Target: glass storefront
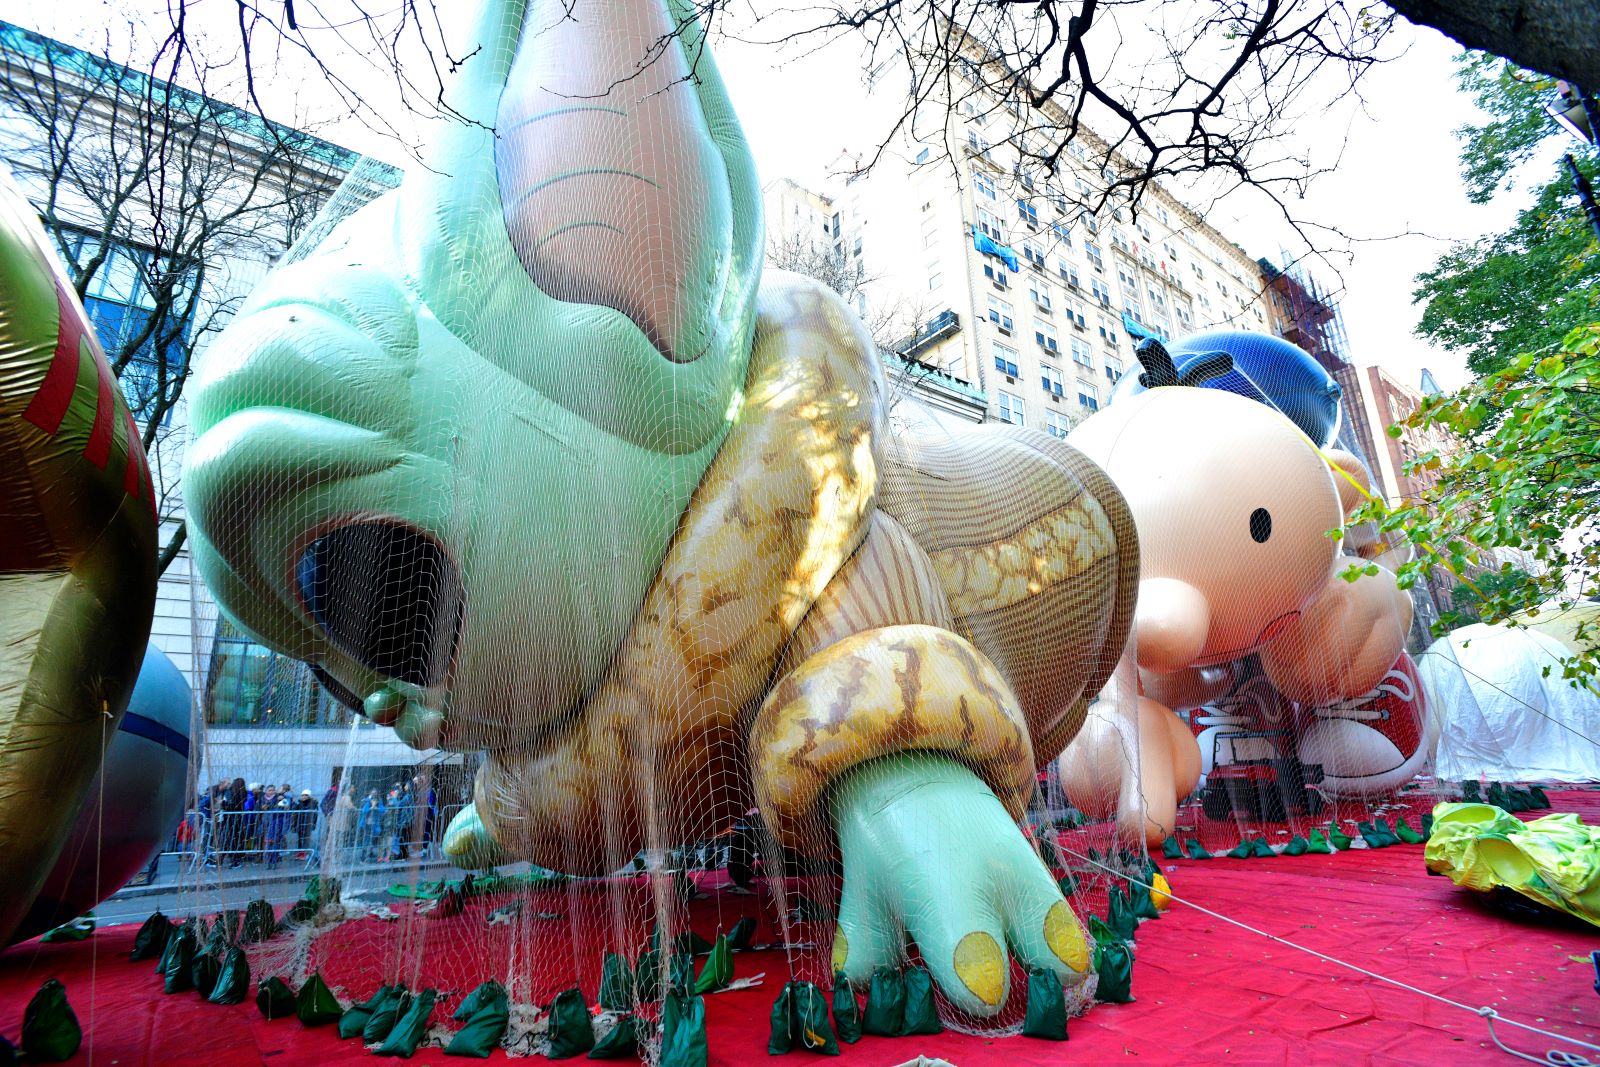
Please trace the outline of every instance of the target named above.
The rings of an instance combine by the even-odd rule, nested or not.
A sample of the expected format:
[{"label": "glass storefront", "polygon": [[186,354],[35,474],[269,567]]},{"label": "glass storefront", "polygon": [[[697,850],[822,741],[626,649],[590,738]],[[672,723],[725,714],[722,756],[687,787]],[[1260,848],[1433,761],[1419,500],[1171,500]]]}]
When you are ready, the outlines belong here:
[{"label": "glass storefront", "polygon": [[307,665],[276,653],[250,640],[225,619],[218,619],[204,698],[207,723],[219,726],[348,726],[353,716],[349,709],[331,696],[316,679]]}]

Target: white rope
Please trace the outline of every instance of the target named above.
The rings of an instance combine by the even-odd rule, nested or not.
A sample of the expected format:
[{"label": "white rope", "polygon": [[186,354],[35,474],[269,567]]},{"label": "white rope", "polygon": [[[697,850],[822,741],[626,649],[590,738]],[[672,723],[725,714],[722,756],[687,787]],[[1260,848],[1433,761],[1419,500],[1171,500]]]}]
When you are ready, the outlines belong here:
[{"label": "white rope", "polygon": [[[1556,1033],[1501,1015],[1490,1006],[1474,1007],[1330,955],[1252,926],[1176,895],[1171,888],[1157,890],[1171,899],[1212,917],[1296,950],[1463,1011],[1484,1019],[1491,1038],[1501,1049],[1519,1058],[1550,1067],[1596,1067],[1596,1062],[1582,1055],[1555,1050],[1540,1058],[1510,1048],[1502,1042],[1494,1028],[1495,1021],[1502,1022],[1557,1041],[1564,1042],[1599,1053],[1600,1046],[1572,1037]],[[1151,890],[1153,886],[1064,846],[1058,841],[1055,846],[1059,852],[1071,855],[1112,875]]]}]

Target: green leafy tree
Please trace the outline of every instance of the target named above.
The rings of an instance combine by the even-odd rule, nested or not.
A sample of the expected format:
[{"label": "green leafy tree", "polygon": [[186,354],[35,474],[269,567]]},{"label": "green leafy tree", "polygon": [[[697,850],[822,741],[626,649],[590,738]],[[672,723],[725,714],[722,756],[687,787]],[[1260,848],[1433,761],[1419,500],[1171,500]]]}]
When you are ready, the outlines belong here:
[{"label": "green leafy tree", "polygon": [[[1414,299],[1426,306],[1416,332],[1438,346],[1463,353],[1475,374],[1490,374],[1507,367],[1519,353],[1552,350],[1571,329],[1600,317],[1600,263],[1594,236],[1578,200],[1571,175],[1561,165],[1549,163],[1555,170],[1534,186],[1534,198],[1507,231],[1451,248],[1431,270],[1418,276]],[[1462,56],[1457,79],[1489,118],[1484,124],[1459,128],[1462,176],[1471,200],[1482,203],[1505,190],[1550,141],[1560,139],[1587,176],[1597,170],[1593,146],[1580,146],[1552,120],[1546,108],[1557,104],[1560,96],[1556,82],[1480,53]]]},{"label": "green leafy tree", "polygon": [[[1469,622],[1523,624],[1561,603],[1600,596],[1600,322],[1573,329],[1552,352],[1518,355],[1505,368],[1483,376],[1456,394],[1428,398],[1407,421],[1389,430],[1396,437],[1405,427],[1448,429],[1465,447],[1426,452],[1407,466],[1411,472],[1431,472],[1437,479],[1416,498],[1393,508],[1376,499],[1358,509],[1354,521],[1374,520],[1386,531],[1401,532],[1416,548],[1415,558],[1398,570],[1401,585],[1408,587],[1433,574],[1447,571],[1472,592],[1468,602],[1444,613],[1434,629],[1439,634]],[[1563,661],[1563,676],[1600,693],[1600,634],[1580,626],[1578,652]],[[1527,555],[1536,562],[1525,570],[1503,561],[1506,549]]]}]

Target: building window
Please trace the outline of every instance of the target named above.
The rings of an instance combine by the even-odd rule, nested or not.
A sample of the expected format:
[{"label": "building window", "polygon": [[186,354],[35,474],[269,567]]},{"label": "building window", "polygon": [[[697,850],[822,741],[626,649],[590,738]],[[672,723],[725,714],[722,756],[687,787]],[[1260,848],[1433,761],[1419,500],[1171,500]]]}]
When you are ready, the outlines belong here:
[{"label": "building window", "polygon": [[1017,204],[1019,218],[1033,228],[1038,228],[1038,215],[1036,207],[1027,201],[1018,199]]},{"label": "building window", "polygon": [[915,159],[915,163],[920,165],[927,162],[930,157],[930,148],[924,147],[918,154]]},{"label": "building window", "polygon": [[996,369],[1013,378],[1019,375],[1016,350],[997,341],[993,341],[990,346]]},{"label": "building window", "polygon": [[1092,295],[1103,305],[1109,306],[1111,297],[1109,286],[1102,280],[1095,278],[1090,278],[1090,287]]},{"label": "building window", "polygon": [[1052,299],[1048,287],[1041,282],[1031,281],[1029,287],[1029,294],[1038,308],[1047,313],[1052,310]]},{"label": "building window", "polygon": [[1013,329],[1013,307],[1009,302],[1002,300],[991,294],[987,299],[989,320],[1008,333]]},{"label": "building window", "polygon": [[1086,320],[1081,303],[1075,300],[1068,299],[1065,304],[1065,308],[1068,320],[1080,329],[1086,329]]},{"label": "building window", "polygon": [[1053,353],[1059,351],[1059,343],[1055,328],[1051,325],[1042,321],[1036,321],[1035,328],[1035,334],[1036,342],[1045,350]]},{"label": "building window", "polygon": [[996,188],[991,178],[981,172],[974,171],[974,189],[978,195],[992,201],[997,200]]},{"label": "building window", "polygon": [[1124,291],[1137,296],[1139,289],[1138,282],[1129,269],[1122,266],[1119,260],[1119,265],[1117,269],[1117,277]]},{"label": "building window", "polygon": [[1005,236],[998,220],[993,214],[979,207],[977,211],[978,223],[980,232],[989,237],[997,243],[1004,243]]},{"label": "building window", "polygon": [[1103,272],[1104,266],[1100,248],[1096,244],[1085,242],[1085,252],[1092,268],[1096,271]]},{"label": "building window", "polygon": [[[113,243],[86,291],[82,302],[88,319],[109,358],[114,358],[150,327],[151,320],[157,313],[158,302],[145,281],[171,269],[171,259],[164,261],[156,253],[121,243]],[[189,271],[184,283],[171,287],[171,310],[167,310],[121,372],[119,383],[133,415],[141,421],[155,412],[187,374],[187,342],[193,318],[179,312],[190,303],[188,286],[194,275]],[[100,240],[87,234],[68,234],[69,261],[83,263],[100,253]],[[163,359],[157,359],[158,335],[168,336]],[[170,426],[174,407],[168,407],[161,422]]]},{"label": "building window", "polygon": [[322,726],[347,725],[353,714],[316,681],[309,666],[256,644],[224,618],[218,618],[202,700],[206,721],[212,725],[265,727]]},{"label": "building window", "polygon": [[1099,224],[1097,218],[1091,213],[1086,210],[1080,213],[1080,220],[1089,234],[1098,234],[1099,230]]},{"label": "building window", "polygon": [[929,276],[927,286],[929,290],[937,289],[942,283],[942,274],[935,273]]},{"label": "building window", "polygon": [[1059,262],[1058,269],[1064,282],[1073,288],[1077,288],[1079,284],[1078,270],[1074,264],[1064,259]]},{"label": "building window", "polygon": [[1105,375],[1109,382],[1114,385],[1119,381],[1123,373],[1120,361],[1108,359],[1104,369]]},{"label": "building window", "polygon": [[1073,336],[1069,341],[1069,346],[1074,362],[1084,367],[1093,369],[1093,361],[1091,352],[1088,343]]},{"label": "building window", "polygon": [[1072,248],[1072,240],[1069,226],[1064,222],[1056,222],[1051,224],[1051,230],[1054,235],[1059,241],[1063,247]]},{"label": "building window", "polygon": [[1143,324],[1144,320],[1142,310],[1136,301],[1132,300],[1127,300],[1124,305],[1123,312],[1136,323]]},{"label": "building window", "polygon": [[1117,249],[1130,257],[1133,253],[1125,234],[1120,230],[1113,230],[1111,236],[1111,244]]},{"label": "building window", "polygon": [[1071,423],[1069,419],[1058,410],[1048,410],[1045,415],[1045,428],[1048,435],[1061,439],[1065,439],[1070,431]]},{"label": "building window", "polygon": [[1156,209],[1157,217],[1163,225],[1170,225],[1169,212],[1163,207],[1158,205]]},{"label": "building window", "polygon": [[983,266],[983,273],[998,289],[1006,289],[1009,285],[1005,267],[986,259]]},{"label": "building window", "polygon": [[1098,317],[1098,329],[1100,337],[1114,346],[1118,343],[1118,335],[1115,324],[1108,318],[1102,315]]},{"label": "building window", "polygon": [[999,416],[1002,421],[1018,426],[1025,426],[1025,417],[1022,398],[1002,390],[999,394]]},{"label": "building window", "polygon": [[1092,412],[1098,410],[1098,391],[1094,385],[1078,380],[1078,398],[1080,406]]},{"label": "building window", "polygon": [[1034,266],[1043,271],[1045,267],[1045,253],[1031,241],[1025,241],[1022,246],[1024,257]]},{"label": "building window", "polygon": [[1041,373],[1044,392],[1062,397],[1064,390],[1063,380],[1059,368],[1049,364],[1041,363]]}]

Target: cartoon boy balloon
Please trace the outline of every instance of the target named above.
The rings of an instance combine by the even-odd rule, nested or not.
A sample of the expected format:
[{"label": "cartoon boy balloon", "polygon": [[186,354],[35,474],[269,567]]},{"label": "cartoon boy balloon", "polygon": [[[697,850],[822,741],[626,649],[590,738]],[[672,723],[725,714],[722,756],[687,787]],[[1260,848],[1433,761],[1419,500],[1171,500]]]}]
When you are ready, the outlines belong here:
[{"label": "cartoon boy balloon", "polygon": [[[1218,668],[1260,650],[1266,675],[1288,699],[1326,702],[1367,692],[1381,679],[1400,651],[1410,618],[1409,602],[1386,570],[1348,583],[1341,574],[1357,557],[1342,557],[1336,531],[1354,500],[1339,490],[1334,467],[1360,472],[1360,462],[1347,453],[1317,448],[1287,417],[1265,405],[1225,391],[1197,387],[1232,366],[1223,352],[1193,362],[1181,375],[1160,342],[1150,338],[1139,346],[1144,391],[1108,408],[1073,431],[1068,440],[1112,475],[1134,516],[1140,542],[1141,576],[1130,655],[1149,692],[1203,691]],[[1126,835],[1156,843],[1173,832],[1177,804],[1195,785],[1201,759],[1189,731],[1171,729],[1171,711],[1146,694],[1130,706],[1103,698],[1061,762],[1062,776],[1074,801],[1105,810],[1110,797],[1142,793],[1145,823],[1124,825]],[[1140,774],[1130,764],[1130,729],[1138,731]],[[1138,726],[1114,722],[1119,705],[1133,707]],[[1123,685],[1133,684],[1131,669],[1117,674]]]}]

